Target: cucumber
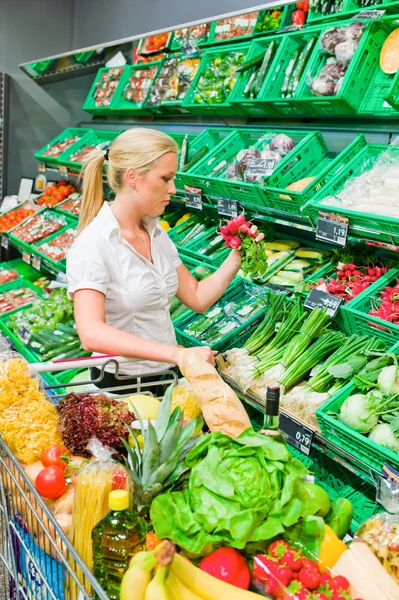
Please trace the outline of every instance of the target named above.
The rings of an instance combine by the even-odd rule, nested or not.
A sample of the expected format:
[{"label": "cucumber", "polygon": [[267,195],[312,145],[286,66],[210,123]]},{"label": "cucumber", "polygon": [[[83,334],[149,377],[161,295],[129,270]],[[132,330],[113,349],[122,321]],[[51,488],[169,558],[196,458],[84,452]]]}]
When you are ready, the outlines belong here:
[{"label": "cucumber", "polygon": [[268,67],[270,66],[273,55],[275,43],[274,41],[271,41],[266,51],[260,68],[256,78],[256,83],[254,84],[253,91],[255,95],[255,99],[257,97],[260,91],[263,82],[265,78]]},{"label": "cucumber", "polygon": [[300,54],[300,50],[298,47],[293,53],[293,54],[287,68],[283,84],[281,88],[280,93],[281,97],[286,97],[286,95],[291,76]]},{"label": "cucumber", "polygon": [[209,150],[207,146],[204,146],[197,152],[194,155],[184,166],[179,168],[181,172],[185,172],[187,171],[198,162],[207,154]]},{"label": "cucumber", "polygon": [[68,352],[63,353],[53,358],[54,361],[61,360],[79,358],[81,358],[91,356],[91,353],[83,350],[78,351],[74,349]]},{"label": "cucumber", "polygon": [[61,323],[58,323],[56,327],[56,329],[65,333],[70,334],[75,336],[77,335],[77,331],[76,327],[70,326],[65,325]]},{"label": "cucumber", "polygon": [[287,92],[287,96],[289,95],[291,98],[294,94],[299,84],[300,79],[306,67],[307,62],[313,50],[314,46],[316,42],[316,38],[313,37],[309,39],[300,55],[294,70]]},{"label": "cucumber", "polygon": [[263,60],[264,56],[264,54],[263,54],[246,62],[245,62],[236,69],[236,73],[244,72],[248,70],[261,64]]},{"label": "cucumber", "polygon": [[76,349],[80,348],[81,344],[80,340],[76,340],[75,342],[69,344],[65,344],[56,348],[49,352],[47,352],[45,356],[46,360],[51,360],[58,356],[63,352],[76,351]]},{"label": "cucumber", "polygon": [[184,139],[183,140],[182,147],[180,152],[179,163],[179,170],[182,170],[186,162],[186,161],[188,154],[188,135],[185,135]]},{"label": "cucumber", "polygon": [[183,304],[181,304],[178,308],[174,310],[174,311],[171,315],[171,319],[174,320],[189,311],[190,309]]},{"label": "cucumber", "polygon": [[250,75],[247,83],[245,86],[243,93],[243,94],[245,97],[249,97],[252,85],[256,77],[257,73],[257,72],[255,69]]}]

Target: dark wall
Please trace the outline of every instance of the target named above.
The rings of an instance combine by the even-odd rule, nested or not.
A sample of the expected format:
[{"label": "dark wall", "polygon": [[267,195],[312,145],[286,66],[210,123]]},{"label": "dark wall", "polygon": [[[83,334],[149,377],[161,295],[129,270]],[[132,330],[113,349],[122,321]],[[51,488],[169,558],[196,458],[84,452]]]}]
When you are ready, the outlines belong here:
[{"label": "dark wall", "polygon": [[73,43],[75,48],[102,43],[168,27],[173,27],[183,23],[212,17],[225,13],[270,3],[266,0],[258,3],[254,0],[191,0],[75,0],[74,36]]},{"label": "dark wall", "polygon": [[0,69],[11,76],[9,128],[8,171],[7,193],[16,193],[21,175],[32,177],[37,175],[37,163],[33,157],[34,152],[40,148],[65,127],[75,122],[69,111],[64,108],[61,103],[50,96],[47,91],[36,84],[17,67],[19,63],[33,61],[38,58],[72,50],[74,14],[74,0],[0,0]]}]

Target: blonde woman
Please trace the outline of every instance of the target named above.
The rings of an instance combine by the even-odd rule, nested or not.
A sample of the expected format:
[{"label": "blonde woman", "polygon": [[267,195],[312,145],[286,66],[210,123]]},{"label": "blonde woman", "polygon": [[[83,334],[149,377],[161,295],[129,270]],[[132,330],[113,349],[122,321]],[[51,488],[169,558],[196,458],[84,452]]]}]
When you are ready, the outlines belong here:
[{"label": "blonde woman", "polygon": [[[106,151],[96,150],[89,155],[84,170],[82,207],[79,223],[79,235],[68,256],[67,271],[70,297],[74,299],[75,319],[83,348],[94,353],[119,355],[132,358],[131,362],[121,365],[121,371],[131,378],[125,383],[150,383],[154,378],[142,376],[172,368],[179,364],[179,352],[170,315],[170,303],[174,296],[196,313],[204,313],[216,302],[227,288],[240,268],[240,254],[234,249],[219,269],[205,280],[198,282],[182,263],[174,245],[166,233],[157,223],[157,219],[164,211],[175,191],[174,180],[177,169],[177,145],[169,136],[156,130],[136,128],[122,133]],[[102,179],[104,161],[109,185],[116,195],[112,203],[104,202]],[[195,350],[209,363],[214,364],[214,353],[210,347],[199,347]],[[112,373],[107,373],[99,387],[117,386],[122,384]],[[100,372],[93,368],[92,377],[97,378]]]}]

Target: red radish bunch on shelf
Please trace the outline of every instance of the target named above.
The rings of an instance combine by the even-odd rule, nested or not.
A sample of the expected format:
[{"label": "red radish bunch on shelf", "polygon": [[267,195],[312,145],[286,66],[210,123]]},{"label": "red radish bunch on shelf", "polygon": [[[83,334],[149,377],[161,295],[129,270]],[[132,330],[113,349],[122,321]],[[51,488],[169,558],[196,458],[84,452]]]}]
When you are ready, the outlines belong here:
[{"label": "red radish bunch on shelf", "polygon": [[250,274],[254,277],[261,277],[267,270],[268,266],[267,261],[267,257],[263,240],[264,234],[259,232],[256,226],[250,221],[246,220],[244,213],[241,214],[220,226],[219,236],[221,235],[227,248],[240,249],[241,253],[241,268],[244,275]]},{"label": "red radish bunch on shelf", "polygon": [[368,312],[368,314],[372,315],[391,323],[399,324],[399,280],[394,287],[388,286],[383,289],[380,293],[382,301],[379,307]]},{"label": "red radish bunch on shelf", "polygon": [[336,278],[331,278],[327,281],[323,279],[320,280],[315,287],[325,286],[328,293],[341,297],[346,301],[350,301],[383,275],[388,272],[389,267],[369,266],[357,266],[352,263],[346,264],[340,263],[336,274]]}]

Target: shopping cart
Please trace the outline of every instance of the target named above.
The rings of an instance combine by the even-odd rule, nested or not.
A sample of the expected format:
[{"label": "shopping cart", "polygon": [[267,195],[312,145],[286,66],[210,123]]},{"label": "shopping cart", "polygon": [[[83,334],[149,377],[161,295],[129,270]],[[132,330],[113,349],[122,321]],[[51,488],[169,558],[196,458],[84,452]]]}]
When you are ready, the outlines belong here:
[{"label": "shopping cart", "polygon": [[[18,461],[0,437],[0,600],[86,600],[92,598],[107,600],[107,595],[74,549],[68,538],[43,499],[39,496]],[[48,398],[56,404],[73,385],[74,392],[78,393],[77,384],[85,394],[89,385],[91,393],[113,393],[117,388],[96,389],[92,387],[101,381],[108,366],[112,365],[115,371],[115,377],[122,381],[125,377],[119,374],[120,365],[127,360],[120,357],[99,357],[28,365],[32,374],[80,368],[84,369],[95,366],[101,371],[98,379],[69,384],[64,384],[43,387],[52,394]],[[151,373],[157,380],[145,385],[145,391],[140,390],[143,386],[138,379],[137,384],[118,387],[118,392],[128,389],[143,393],[165,390],[168,385],[177,383],[177,375],[173,370],[160,373]]]}]

